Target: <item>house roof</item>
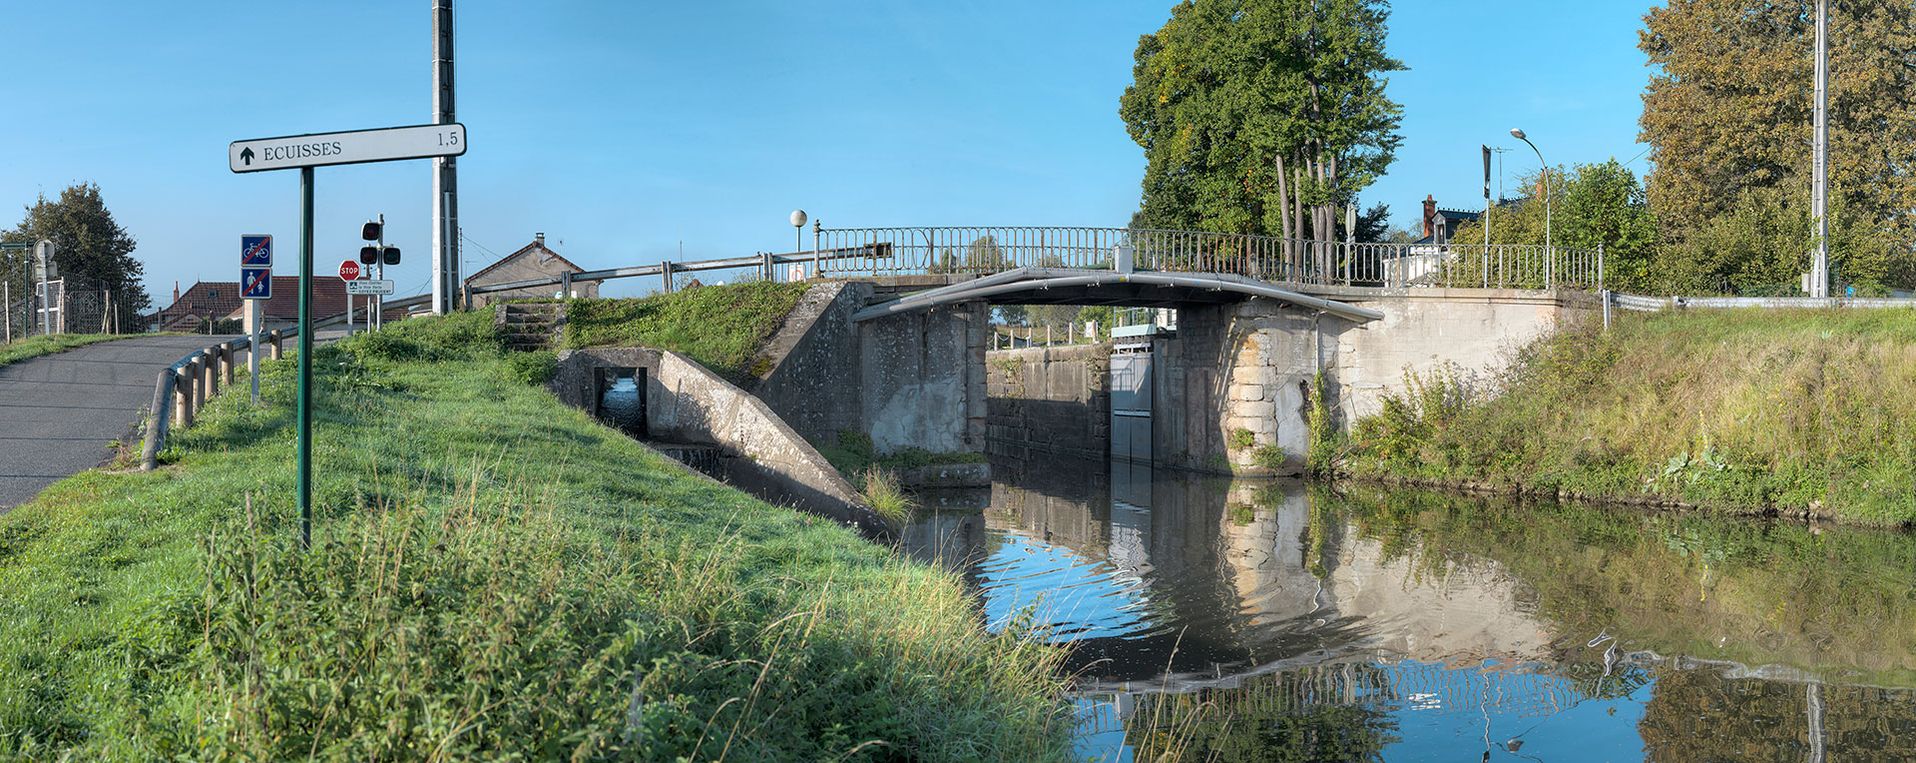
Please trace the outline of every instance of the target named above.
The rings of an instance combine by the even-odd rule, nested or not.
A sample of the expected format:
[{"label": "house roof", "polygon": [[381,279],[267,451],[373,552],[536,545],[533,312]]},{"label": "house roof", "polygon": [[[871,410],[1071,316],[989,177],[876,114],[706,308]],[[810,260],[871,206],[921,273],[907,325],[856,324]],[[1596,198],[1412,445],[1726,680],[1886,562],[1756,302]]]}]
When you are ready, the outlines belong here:
[{"label": "house roof", "polygon": [[[346,295],[344,281],[330,275],[315,274],[312,290],[312,315],[315,320],[329,318],[346,312]],[[268,319],[283,320],[298,320],[299,277],[295,276],[273,276],[271,297],[265,301],[265,313]],[[242,316],[241,306],[236,305],[228,317]]]},{"label": "house roof", "polygon": [[241,306],[239,282],[201,282],[196,283],[185,292],[171,305],[159,311],[155,317],[158,323],[165,325],[185,316],[216,317],[226,316]]},{"label": "house roof", "polygon": [[538,254],[558,261],[573,272],[584,272],[584,269],[573,263],[544,245],[543,240],[535,241],[508,255],[467,277],[464,281],[469,284],[479,283],[482,278],[496,269],[523,257]]}]

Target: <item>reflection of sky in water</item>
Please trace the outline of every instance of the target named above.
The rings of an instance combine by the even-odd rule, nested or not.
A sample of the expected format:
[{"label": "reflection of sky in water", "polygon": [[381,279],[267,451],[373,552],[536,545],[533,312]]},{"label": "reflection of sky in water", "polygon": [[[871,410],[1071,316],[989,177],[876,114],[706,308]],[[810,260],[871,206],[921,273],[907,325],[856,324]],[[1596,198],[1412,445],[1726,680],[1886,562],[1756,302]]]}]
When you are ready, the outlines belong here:
[{"label": "reflection of sky in water", "polygon": [[[1640,633],[1597,638],[1620,601],[1602,598],[1603,563],[1587,563],[1569,572],[1592,577],[1586,603],[1583,585],[1557,589],[1558,607],[1544,611],[1535,584],[1540,559],[1562,560],[1562,546],[1538,542],[1557,535],[1511,533],[1517,541],[1466,554],[1456,550],[1478,525],[1464,524],[1447,546],[1427,546],[1418,532],[1393,533],[1389,514],[1371,514],[1372,527],[1353,524],[1345,510],[1293,488],[1206,487],[1199,477],[1145,469],[1084,474],[1047,465],[1033,485],[1000,482],[988,511],[923,513],[907,531],[907,548],[921,558],[937,558],[966,572],[994,629],[1030,607],[1036,623],[1076,645],[1069,666],[1080,682],[1078,751],[1089,760],[1131,761],[1158,691],[1183,692],[1183,700],[1230,708],[1229,729],[1204,724],[1239,760],[1270,758],[1298,728],[1362,717],[1359,735],[1386,761],[1507,760],[1598,761],[1714,759],[1808,759],[1812,736],[1846,752],[1886,750],[1875,759],[1915,759],[1916,703],[1908,690],[1816,685],[1754,673],[1731,662],[1681,669],[1666,658],[1629,656],[1632,649],[1678,657],[1688,645],[1722,643],[1715,630],[1737,625],[1745,614],[1714,599],[1658,597],[1650,623],[1626,620],[1662,639],[1648,643]],[[1624,524],[1617,537],[1578,541],[1573,552],[1651,567],[1651,582],[1697,575],[1687,556],[1654,554],[1653,535]],[[1916,539],[1891,536],[1866,538],[1892,560],[1916,558]],[[1355,671],[1367,678],[1327,690],[1320,680],[1324,671]],[[1414,514],[1419,532],[1472,514]],[[1744,538],[1755,525],[1722,523],[1711,537]],[[1872,658],[1893,666],[1908,658],[1894,643]],[[1821,727],[1826,692],[1831,728]]]},{"label": "reflection of sky in water", "polygon": [[[1539,673],[1471,668],[1452,669],[1422,662],[1368,663],[1363,666],[1386,677],[1382,686],[1367,686],[1343,695],[1334,681],[1314,702],[1363,708],[1376,714],[1393,739],[1378,751],[1386,761],[1442,761],[1479,760],[1486,749],[1492,760],[1601,761],[1637,761],[1645,758],[1645,747],[1637,729],[1654,686],[1647,676],[1638,675],[1640,684],[1622,697],[1586,698],[1569,679]],[[1126,738],[1126,725],[1146,723],[1136,697],[1106,694],[1079,697],[1075,702],[1079,723],[1075,753],[1083,759],[1103,763],[1129,763],[1139,758]],[[1282,681],[1282,676],[1266,676],[1248,683]],[[1249,724],[1269,719],[1243,720]]]},{"label": "reflection of sky in water", "polygon": [[1128,636],[1151,628],[1148,583],[1141,576],[1106,562],[1088,559],[1065,547],[1043,543],[1016,533],[1006,533],[991,554],[977,565],[987,620],[995,629],[1027,608],[1033,608],[1036,623],[1051,628],[1053,640]]}]

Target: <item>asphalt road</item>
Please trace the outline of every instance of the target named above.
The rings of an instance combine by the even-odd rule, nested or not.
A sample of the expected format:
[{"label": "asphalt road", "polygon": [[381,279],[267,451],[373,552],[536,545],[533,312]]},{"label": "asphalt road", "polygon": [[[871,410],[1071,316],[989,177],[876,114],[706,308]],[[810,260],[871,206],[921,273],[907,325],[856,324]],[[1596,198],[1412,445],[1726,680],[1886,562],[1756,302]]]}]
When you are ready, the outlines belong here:
[{"label": "asphalt road", "polygon": [[104,463],[113,455],[107,445],[118,439],[130,440],[150,405],[158,372],[192,351],[230,338],[198,336],[143,337],[105,342],[0,367],[0,514],[30,499],[52,482]]}]

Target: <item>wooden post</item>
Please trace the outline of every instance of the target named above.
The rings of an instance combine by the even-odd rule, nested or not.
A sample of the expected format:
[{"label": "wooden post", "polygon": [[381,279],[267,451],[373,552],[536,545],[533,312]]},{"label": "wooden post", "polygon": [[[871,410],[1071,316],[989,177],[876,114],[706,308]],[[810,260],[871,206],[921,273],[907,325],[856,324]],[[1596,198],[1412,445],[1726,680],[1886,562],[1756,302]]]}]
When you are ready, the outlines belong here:
[{"label": "wooden post", "polygon": [[207,347],[202,351],[206,362],[203,368],[205,378],[203,399],[209,400],[216,395],[219,389],[220,373],[220,348],[216,345]]},{"label": "wooden post", "polygon": [[175,377],[173,390],[174,394],[175,412],[174,418],[180,427],[187,427],[192,423],[191,412],[191,406],[192,386],[187,367],[172,372]]},{"label": "wooden post", "polygon": [[189,387],[189,397],[186,412],[182,419],[183,425],[189,425],[196,417],[197,411],[204,400],[204,391],[202,379],[202,368],[204,359],[196,356],[186,367],[190,376]]},{"label": "wooden post", "polygon": [[229,343],[220,345],[221,361],[223,372],[223,385],[230,385],[234,382],[235,350]]},{"label": "wooden post", "polygon": [[269,333],[270,340],[270,358],[274,360],[278,360],[282,358],[283,347],[282,346],[282,332],[279,330],[274,330]]}]

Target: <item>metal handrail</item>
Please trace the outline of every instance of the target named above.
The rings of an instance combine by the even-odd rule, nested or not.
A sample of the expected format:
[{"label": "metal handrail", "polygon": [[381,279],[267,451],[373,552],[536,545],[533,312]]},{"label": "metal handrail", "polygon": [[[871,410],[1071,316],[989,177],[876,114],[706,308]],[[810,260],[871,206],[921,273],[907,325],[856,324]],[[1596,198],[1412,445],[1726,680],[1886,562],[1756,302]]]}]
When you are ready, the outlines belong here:
[{"label": "metal handrail", "polygon": [[[149,471],[157,467],[157,459],[170,432],[174,409],[178,406],[183,426],[189,426],[203,402],[217,392],[222,376],[230,384],[234,366],[233,356],[242,350],[255,353],[251,336],[242,336],[225,342],[192,351],[158,373],[153,400],[142,449],[142,469]],[[298,334],[297,327],[287,330],[273,330],[262,336],[271,345],[273,357],[280,356],[282,341]],[[189,386],[183,395],[180,389],[182,381]]]},{"label": "metal handrail", "polygon": [[1014,226],[909,226],[817,230],[818,247],[828,251],[851,251],[861,247],[886,247],[886,257],[844,257],[820,264],[821,275],[991,274],[1024,267],[1113,269],[1118,247],[1129,247],[1136,270],[1230,274],[1297,287],[1323,286],[1405,288],[1428,286],[1551,289],[1602,289],[1603,250],[1527,245],[1405,244],[1331,242],[1265,235],[1141,228]]}]

